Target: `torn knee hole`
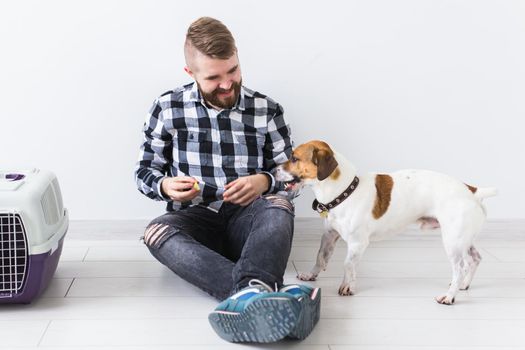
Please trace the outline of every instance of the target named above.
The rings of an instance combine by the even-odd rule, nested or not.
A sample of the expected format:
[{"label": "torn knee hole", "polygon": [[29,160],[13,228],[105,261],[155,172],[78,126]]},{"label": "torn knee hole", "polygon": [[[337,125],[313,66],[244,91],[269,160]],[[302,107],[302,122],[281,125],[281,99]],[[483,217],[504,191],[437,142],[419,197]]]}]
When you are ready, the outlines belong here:
[{"label": "torn knee hole", "polygon": [[167,233],[169,226],[164,224],[153,224],[149,226],[148,226],[145,232],[144,237],[144,243],[149,246],[153,246]]},{"label": "torn knee hole", "polygon": [[294,207],[292,203],[287,199],[281,196],[277,195],[269,195],[265,197],[269,202],[271,207],[283,209],[291,213],[295,212],[294,211]]}]

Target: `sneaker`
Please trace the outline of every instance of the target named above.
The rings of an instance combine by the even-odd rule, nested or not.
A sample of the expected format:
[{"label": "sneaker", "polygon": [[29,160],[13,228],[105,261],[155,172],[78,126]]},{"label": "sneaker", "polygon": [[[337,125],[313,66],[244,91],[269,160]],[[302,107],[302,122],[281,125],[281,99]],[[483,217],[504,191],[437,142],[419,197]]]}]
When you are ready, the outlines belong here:
[{"label": "sneaker", "polygon": [[208,318],[212,327],[221,338],[230,342],[243,342],[266,343],[278,341],[286,337],[296,327],[298,318],[301,312],[301,305],[298,299],[289,294],[291,293],[277,292],[260,280],[251,280],[249,286],[220,303],[214,311],[210,313]]},{"label": "sneaker", "polygon": [[289,338],[298,339],[305,339],[311,332],[319,320],[320,316],[321,290],[320,288],[316,288],[305,285],[296,284],[292,285],[287,285],[278,290],[283,293],[287,293],[293,295],[297,301],[301,304],[301,313],[299,316],[296,326],[288,335]]}]

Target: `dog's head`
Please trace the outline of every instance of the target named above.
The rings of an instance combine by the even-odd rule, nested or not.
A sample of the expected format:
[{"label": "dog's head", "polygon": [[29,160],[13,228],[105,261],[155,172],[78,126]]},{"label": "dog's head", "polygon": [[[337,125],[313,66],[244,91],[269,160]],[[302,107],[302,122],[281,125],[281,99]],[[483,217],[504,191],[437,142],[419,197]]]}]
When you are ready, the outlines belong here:
[{"label": "dog's head", "polygon": [[294,149],[290,159],[277,167],[275,176],[278,181],[283,181],[287,183],[287,190],[293,190],[298,186],[303,184],[310,185],[324,180],[330,176],[337,177],[338,173],[338,165],[333,152],[329,145],[322,141],[314,140],[301,145]]}]

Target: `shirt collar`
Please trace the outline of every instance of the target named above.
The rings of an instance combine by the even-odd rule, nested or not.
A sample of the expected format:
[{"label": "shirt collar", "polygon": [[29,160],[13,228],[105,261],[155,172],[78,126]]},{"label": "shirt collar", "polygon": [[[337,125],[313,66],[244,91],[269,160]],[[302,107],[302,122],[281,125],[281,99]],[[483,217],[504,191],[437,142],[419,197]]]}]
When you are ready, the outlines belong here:
[{"label": "shirt collar", "polygon": [[[189,101],[202,103],[201,104],[206,107],[206,104],[198,88],[198,86],[196,82],[194,82],[192,87],[190,91]],[[240,94],[239,98],[237,102],[231,109],[232,110],[239,109],[237,110],[244,111],[245,109],[245,101],[246,97],[245,96],[246,94],[244,86],[241,86]]]}]

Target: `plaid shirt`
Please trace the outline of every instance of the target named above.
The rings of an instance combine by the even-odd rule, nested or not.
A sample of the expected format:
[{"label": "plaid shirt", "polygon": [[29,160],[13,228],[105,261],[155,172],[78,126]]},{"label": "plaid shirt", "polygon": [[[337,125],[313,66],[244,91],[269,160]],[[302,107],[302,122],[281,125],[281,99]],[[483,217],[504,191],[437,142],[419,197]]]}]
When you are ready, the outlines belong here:
[{"label": "plaid shirt", "polygon": [[[226,184],[240,177],[264,172],[269,173],[278,164],[284,162],[290,157],[292,149],[289,126],[285,123],[282,107],[268,97],[243,87],[236,105],[230,109],[219,111],[207,108],[195,82],[165,93],[156,99],[146,119],[143,131],[143,142],[135,172],[135,178],[139,191],[152,199],[168,201],[167,210],[171,211],[197,204],[202,204],[213,210],[219,210],[222,204],[222,195]],[[161,180],[167,176],[190,176],[198,181],[201,189],[199,195],[190,202],[176,202],[163,196],[160,187]],[[268,192],[276,193],[282,189],[282,183],[276,182],[271,173],[272,183]]]}]

